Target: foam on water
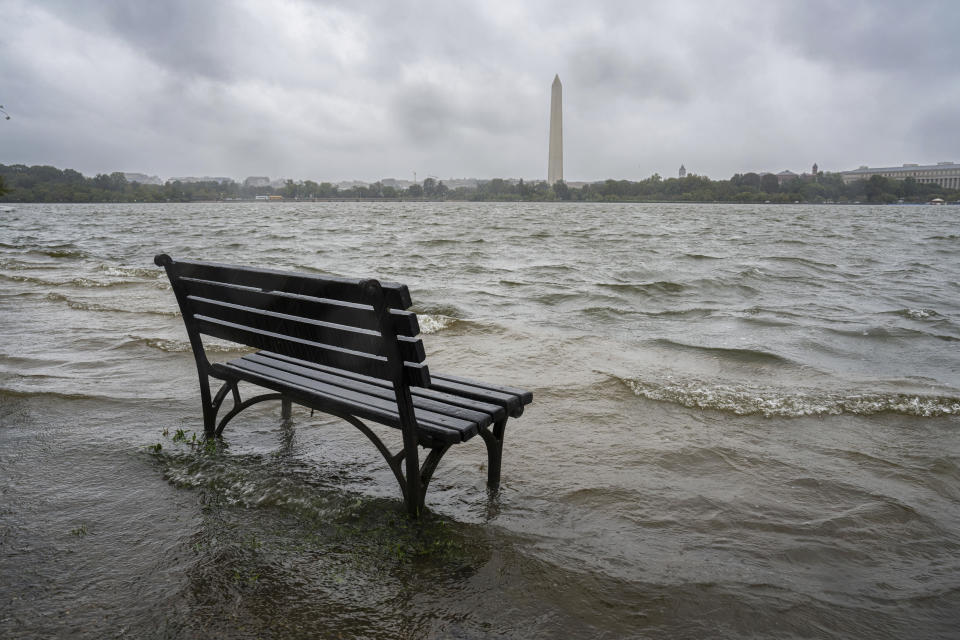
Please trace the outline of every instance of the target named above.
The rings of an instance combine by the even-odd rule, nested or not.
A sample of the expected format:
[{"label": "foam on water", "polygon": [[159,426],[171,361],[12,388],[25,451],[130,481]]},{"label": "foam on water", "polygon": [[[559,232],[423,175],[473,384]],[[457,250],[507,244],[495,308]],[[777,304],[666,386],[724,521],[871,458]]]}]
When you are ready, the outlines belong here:
[{"label": "foam on water", "polygon": [[789,390],[770,387],[733,385],[693,379],[679,380],[670,378],[652,381],[638,378],[616,378],[638,396],[652,400],[675,403],[686,407],[727,412],[742,416],[758,414],[767,417],[795,417],[848,414],[865,416],[888,412],[918,417],[939,417],[960,414],[960,397],[938,396],[926,396],[904,393],[827,392],[820,390]]},{"label": "foam on water", "polygon": [[431,334],[440,332],[458,322],[458,318],[437,314],[418,314],[417,318],[419,322],[421,333],[426,334]]}]

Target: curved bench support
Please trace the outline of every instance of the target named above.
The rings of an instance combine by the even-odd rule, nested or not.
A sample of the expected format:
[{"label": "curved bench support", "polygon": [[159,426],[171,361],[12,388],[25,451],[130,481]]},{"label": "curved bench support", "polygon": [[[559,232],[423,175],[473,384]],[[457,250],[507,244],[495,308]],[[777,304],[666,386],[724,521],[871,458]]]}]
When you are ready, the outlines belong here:
[{"label": "curved bench support", "polygon": [[394,455],[382,441],[369,427],[356,417],[345,413],[326,410],[324,412],[339,418],[353,425],[367,437],[376,447],[392,471],[398,483],[403,497],[409,508],[411,503],[416,504],[418,513],[424,510],[425,497],[428,485],[440,461],[449,448],[449,444],[440,445],[430,448],[430,452],[419,469],[419,481],[416,485],[419,489],[419,495],[411,496],[410,484],[403,470],[403,463],[406,457],[406,450],[402,449]]},{"label": "curved bench support", "polygon": [[[217,393],[211,403],[209,414],[210,418],[209,424],[205,424],[205,430],[207,437],[220,436],[228,422],[245,409],[260,402],[271,400],[280,400],[284,402],[282,411],[284,419],[289,418],[288,407],[288,401],[281,393],[274,393],[258,395],[245,401],[242,400],[239,392],[237,380],[226,380]],[[232,392],[234,405],[227,414],[226,413],[217,425],[216,419],[228,392]],[[217,428],[212,428],[215,423]]]},{"label": "curved bench support", "polygon": [[505,418],[494,424],[491,430],[487,428],[480,429],[478,433],[483,439],[487,449],[488,457],[488,480],[487,484],[490,489],[496,489],[499,487],[501,471],[502,455],[505,427],[507,419]]},{"label": "curved bench support", "polygon": [[[228,393],[233,393],[234,406],[223,416],[216,428],[212,437],[219,437],[229,421],[245,409],[257,403],[269,400],[282,400],[282,417],[287,420],[290,416],[290,401],[279,393],[263,394],[243,401],[238,390],[238,380],[227,380],[217,392],[211,404],[211,414],[214,421]],[[365,424],[353,415],[329,410],[323,410],[328,414],[348,422],[364,434],[376,447],[393,472],[405,501],[409,505],[411,500],[409,484],[403,470],[403,463],[406,457],[405,449],[393,454],[377,435]],[[419,495],[412,496],[413,503],[417,505],[417,511],[423,511],[427,487],[442,457],[450,448],[449,444],[432,447],[419,470]]]}]

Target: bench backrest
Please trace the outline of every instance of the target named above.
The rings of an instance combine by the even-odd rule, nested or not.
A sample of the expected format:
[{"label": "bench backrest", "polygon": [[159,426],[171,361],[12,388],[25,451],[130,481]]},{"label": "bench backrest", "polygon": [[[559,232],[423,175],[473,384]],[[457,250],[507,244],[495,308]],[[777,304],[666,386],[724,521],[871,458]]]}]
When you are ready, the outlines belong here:
[{"label": "bench backrest", "polygon": [[406,386],[429,386],[430,380],[416,315],[406,310],[412,303],[406,285],[234,266],[206,262],[175,260],[165,254],[155,256],[155,263],[165,268],[177,299],[198,364],[209,366],[200,336],[207,335],[311,362],[390,381]]}]

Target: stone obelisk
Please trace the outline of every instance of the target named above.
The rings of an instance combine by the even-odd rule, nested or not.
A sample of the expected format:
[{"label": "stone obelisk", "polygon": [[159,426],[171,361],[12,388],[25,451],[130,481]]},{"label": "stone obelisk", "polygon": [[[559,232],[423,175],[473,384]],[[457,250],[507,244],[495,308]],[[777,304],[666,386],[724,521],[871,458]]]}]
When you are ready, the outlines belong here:
[{"label": "stone obelisk", "polygon": [[562,86],[557,74],[552,84],[551,100],[548,169],[547,182],[552,185],[559,181],[563,180],[563,152],[562,129]]}]

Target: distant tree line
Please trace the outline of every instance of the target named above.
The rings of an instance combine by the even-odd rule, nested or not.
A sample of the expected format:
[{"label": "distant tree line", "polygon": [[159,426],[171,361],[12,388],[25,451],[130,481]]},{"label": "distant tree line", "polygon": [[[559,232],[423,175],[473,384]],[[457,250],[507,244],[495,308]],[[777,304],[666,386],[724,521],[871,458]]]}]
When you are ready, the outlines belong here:
[{"label": "distant tree line", "polygon": [[495,179],[480,182],[477,187],[450,187],[431,177],[405,188],[384,185],[380,182],[343,189],[327,182],[287,180],[282,187],[252,187],[233,181],[184,182],[169,181],[162,185],[146,184],[127,180],[123,173],[100,174],[89,178],[72,169],[61,170],[50,166],[0,165],[0,201],[13,202],[176,202],[242,200],[266,196],[280,196],[291,201],[338,198],[521,201],[648,201],[812,203],[835,202],[839,203],[860,202],[878,203],[907,202],[925,202],[937,197],[952,201],[960,199],[960,192],[906,178],[902,181],[876,176],[845,185],[839,173],[804,174],[781,183],[776,174],[736,174],[728,180],[714,180],[698,175],[664,179],[657,175],[637,181],[611,179],[574,188],[561,181],[553,185],[540,181],[529,182]]}]

